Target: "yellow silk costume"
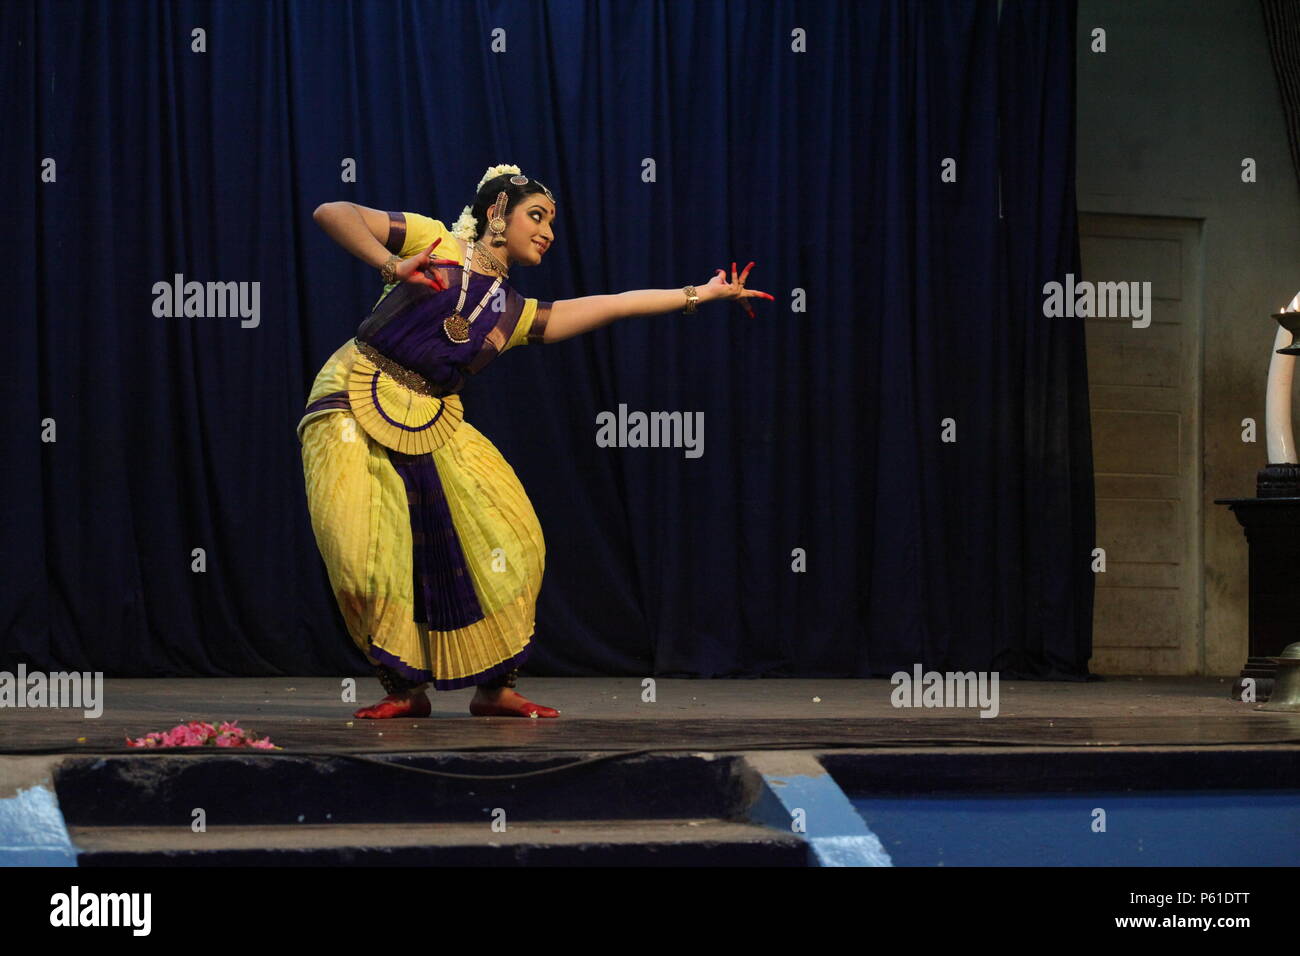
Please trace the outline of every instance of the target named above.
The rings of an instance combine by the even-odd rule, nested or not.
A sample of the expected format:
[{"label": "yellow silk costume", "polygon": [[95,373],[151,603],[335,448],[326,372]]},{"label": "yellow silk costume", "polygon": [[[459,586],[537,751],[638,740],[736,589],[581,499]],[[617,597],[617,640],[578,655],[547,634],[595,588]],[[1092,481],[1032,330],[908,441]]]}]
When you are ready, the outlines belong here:
[{"label": "yellow silk costume", "polygon": [[[329,357],[316,377],[298,428],[312,527],[350,637],[371,661],[444,690],[478,683],[517,667],[530,651],[536,603],[544,571],[545,545],[538,518],[515,472],[491,442],[463,418],[458,391],[464,381],[498,355],[527,342],[541,342],[551,303],[522,297],[503,284],[505,309],[485,309],[472,325],[470,344],[449,343],[440,326],[459,294],[461,269],[440,270],[450,289],[438,293],[410,282],[387,287],[358,334]],[[388,248],[405,259],[442,239],[433,256],[464,262],[465,248],[438,220],[412,213],[392,213]],[[472,273],[466,318],[492,279]],[[367,327],[378,330],[365,342]]]}]

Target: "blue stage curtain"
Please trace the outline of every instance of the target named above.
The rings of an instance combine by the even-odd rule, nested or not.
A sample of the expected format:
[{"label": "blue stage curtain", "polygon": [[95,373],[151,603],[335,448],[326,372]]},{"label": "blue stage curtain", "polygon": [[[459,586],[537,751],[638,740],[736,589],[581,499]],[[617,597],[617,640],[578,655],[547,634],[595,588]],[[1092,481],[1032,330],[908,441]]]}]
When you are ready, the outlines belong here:
[{"label": "blue stage curtain", "polygon": [[[1083,678],[1091,649],[1092,479],[1082,323],[1042,318],[1042,283],[1078,269],[1074,188],[1074,3],[973,0],[706,2],[10,2],[0,5],[5,133],[0,139],[10,352],[4,391],[2,663],[137,675],[360,674],[310,531],[295,427],[317,368],[352,334],[381,291],[377,274],[332,243],[311,219],[318,203],[341,200],[455,221],[487,165],[514,162],[557,193],[556,241],[543,266],[511,275],[521,293],[546,299],[706,283],[716,268],[757,260],[748,285],[775,294],[749,318],[734,305],[623,321],[578,339],[511,351],[465,389],[466,418],[496,443],[526,486],[547,535],[547,562],[531,671],[550,675],[871,676],[912,669],[998,669],[1007,677]],[[675,448],[598,448],[596,416],[620,409],[704,414],[703,456]],[[155,316],[154,284],[184,280],[260,283],[259,320]]]}]

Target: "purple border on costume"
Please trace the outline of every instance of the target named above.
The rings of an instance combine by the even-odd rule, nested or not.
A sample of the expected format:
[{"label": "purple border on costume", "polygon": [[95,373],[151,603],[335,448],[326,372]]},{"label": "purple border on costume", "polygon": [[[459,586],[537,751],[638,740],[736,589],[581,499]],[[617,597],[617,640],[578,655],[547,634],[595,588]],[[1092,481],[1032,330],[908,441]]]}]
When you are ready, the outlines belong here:
[{"label": "purple border on costume", "polygon": [[329,408],[350,409],[347,390],[343,390],[327,394],[307,404],[305,414]]},{"label": "purple border on costume", "polygon": [[389,211],[389,231],[385,248],[394,255],[400,255],[405,242],[407,228],[404,212]]},{"label": "purple border on costume", "polygon": [[550,317],[553,301],[539,301],[537,306],[532,324],[526,337],[527,344],[544,344],[544,337],[545,329]]},{"label": "purple border on costume", "polygon": [[370,655],[381,663],[397,672],[406,679],[433,683],[435,690],[454,690],[483,683],[520,666],[530,655],[533,645],[531,641],[519,653],[483,672],[466,677],[451,679],[438,679],[433,676],[432,671],[412,667],[395,655],[371,643],[369,647]]},{"label": "purple border on costume", "polygon": [[412,538],[412,566],[415,620],[438,630],[449,631],[466,627],[485,618],[477,596],[461,544],[456,534],[449,505],[432,454],[407,455],[385,447],[392,465],[402,478],[406,487]]},{"label": "purple border on costume", "polygon": [[439,420],[446,406],[445,401],[440,403],[439,410],[430,421],[420,426],[409,426],[394,420],[387,415],[382,406],[377,391],[378,382],[381,373],[377,370],[372,377],[371,389],[372,401],[375,408],[383,419],[392,426],[410,432],[419,432],[431,427]]},{"label": "purple border on costume", "polygon": [[392,290],[382,297],[360,323],[355,337],[357,341],[370,344],[382,353],[396,361],[397,357],[393,355],[378,340],[382,330],[430,297],[441,294],[435,292],[428,286],[419,283],[404,282],[395,284]]},{"label": "purple border on costume", "polygon": [[[465,371],[472,375],[476,374],[497,357],[513,335],[523,311],[525,300],[518,292],[508,286],[502,286],[507,289],[507,305],[497,322],[482,339],[479,348],[465,367]],[[498,332],[495,342],[491,333]]]}]

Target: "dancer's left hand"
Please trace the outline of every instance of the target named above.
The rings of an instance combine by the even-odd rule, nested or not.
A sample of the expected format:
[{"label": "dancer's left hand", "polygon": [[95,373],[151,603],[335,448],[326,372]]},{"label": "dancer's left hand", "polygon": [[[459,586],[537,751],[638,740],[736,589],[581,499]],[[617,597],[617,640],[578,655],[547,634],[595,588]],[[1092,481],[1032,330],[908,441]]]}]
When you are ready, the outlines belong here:
[{"label": "dancer's left hand", "polygon": [[744,283],[755,262],[751,261],[738,276],[737,267],[733,260],[731,267],[731,280],[727,281],[725,270],[719,269],[716,274],[704,288],[707,294],[700,296],[706,299],[736,299],[752,319],[755,314],[747,299],[753,297],[760,297],[774,301],[774,296],[764,292],[745,288]]}]

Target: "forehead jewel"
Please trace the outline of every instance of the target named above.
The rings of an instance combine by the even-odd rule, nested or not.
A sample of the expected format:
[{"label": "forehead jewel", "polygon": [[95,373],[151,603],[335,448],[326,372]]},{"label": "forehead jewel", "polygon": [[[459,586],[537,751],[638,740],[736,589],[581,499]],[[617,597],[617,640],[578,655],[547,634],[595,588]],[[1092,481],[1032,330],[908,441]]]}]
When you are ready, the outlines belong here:
[{"label": "forehead jewel", "polygon": [[[517,173],[510,178],[510,182],[520,186],[527,185],[530,181],[527,177]],[[542,189],[549,200],[554,204],[556,203],[555,198],[549,188],[539,181],[534,181]]]}]

